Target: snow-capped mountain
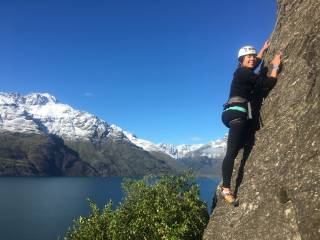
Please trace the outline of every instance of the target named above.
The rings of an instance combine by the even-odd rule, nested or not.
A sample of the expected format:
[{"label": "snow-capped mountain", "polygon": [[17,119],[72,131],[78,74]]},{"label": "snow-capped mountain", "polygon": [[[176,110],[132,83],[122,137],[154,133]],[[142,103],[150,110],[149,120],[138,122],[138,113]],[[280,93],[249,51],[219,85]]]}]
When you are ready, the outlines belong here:
[{"label": "snow-capped mountain", "polygon": [[109,125],[108,123],[89,113],[83,111],[77,110],[66,104],[61,103],[53,96],[47,93],[34,93],[24,96],[14,93],[0,93],[0,129],[13,132],[32,133],[48,133],[57,135],[66,140],[78,141],[77,140],[96,142],[110,139],[114,141],[124,141],[129,142],[149,152],[163,152],[177,159],[190,156],[193,154],[215,158],[224,154],[226,145],[225,139],[210,142],[207,144],[181,145],[159,144],[155,144],[149,141],[137,138],[134,134],[128,132],[113,124]]},{"label": "snow-capped mountain", "polygon": [[115,125],[110,125],[104,121],[89,113],[77,110],[66,104],[63,104],[57,101],[55,97],[45,93],[44,94],[34,93],[24,96],[17,94],[0,93],[0,128],[10,131],[29,133],[48,133],[58,135],[64,139],[73,140],[95,140],[110,137],[116,140],[117,139],[128,140],[122,131]]},{"label": "snow-capped mountain", "polygon": [[199,152],[201,156],[206,156],[210,158],[220,158],[224,157],[226,151],[227,141],[227,134],[224,138],[213,141],[208,142],[210,143],[205,144],[195,152]]},{"label": "snow-capped mountain", "polygon": [[178,145],[166,144],[162,143],[157,145],[162,151],[177,159],[181,158],[198,156],[206,156],[210,158],[220,158],[224,156],[226,149],[226,137],[222,138],[224,139],[220,139],[213,141],[212,141],[206,144],[186,144]]},{"label": "snow-capped mountain", "polygon": [[203,146],[205,144],[187,144],[175,145],[163,143],[158,144],[158,145],[160,149],[161,148],[162,151],[168,154],[174,158],[178,159],[184,157],[189,153],[197,150]]}]

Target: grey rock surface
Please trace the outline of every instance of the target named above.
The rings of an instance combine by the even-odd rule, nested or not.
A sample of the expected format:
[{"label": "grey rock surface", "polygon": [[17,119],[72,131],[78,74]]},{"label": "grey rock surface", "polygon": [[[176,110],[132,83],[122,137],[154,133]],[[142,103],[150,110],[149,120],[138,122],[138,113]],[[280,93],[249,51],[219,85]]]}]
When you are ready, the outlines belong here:
[{"label": "grey rock surface", "polygon": [[239,206],[235,207],[225,204],[219,194],[209,223],[203,237],[206,240],[234,239],[247,240],[253,239],[292,240],[298,239],[311,240],[320,240],[320,78],[320,0],[278,0],[277,21],[271,39],[271,46],[265,60],[266,64],[270,62],[275,53],[281,51],[283,55],[283,68],[275,87],[264,100],[261,110],[261,117],[263,124],[255,136],[255,144],[251,153],[244,166],[244,177],[237,180],[243,152],[240,152],[235,164],[232,183],[233,188],[238,185],[237,195],[239,200]]}]

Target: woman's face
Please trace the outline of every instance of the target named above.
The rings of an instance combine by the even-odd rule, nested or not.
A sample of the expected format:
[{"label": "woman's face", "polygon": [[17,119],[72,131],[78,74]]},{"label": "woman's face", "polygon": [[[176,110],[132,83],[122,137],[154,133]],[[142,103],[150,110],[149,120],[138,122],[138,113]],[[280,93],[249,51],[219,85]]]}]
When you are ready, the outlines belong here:
[{"label": "woman's face", "polygon": [[242,66],[245,67],[251,68],[255,67],[255,66],[257,62],[257,58],[255,54],[248,54],[250,55],[245,55],[243,59]]}]

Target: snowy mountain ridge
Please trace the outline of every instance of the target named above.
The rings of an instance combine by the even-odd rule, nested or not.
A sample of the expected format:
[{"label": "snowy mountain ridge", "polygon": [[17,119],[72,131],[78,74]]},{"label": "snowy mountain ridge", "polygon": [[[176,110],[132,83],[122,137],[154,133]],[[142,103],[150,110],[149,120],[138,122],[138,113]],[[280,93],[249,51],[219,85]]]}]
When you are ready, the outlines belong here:
[{"label": "snowy mountain ridge", "polygon": [[155,144],[146,140],[137,138],[134,134],[128,132],[113,124],[111,125],[90,113],[74,109],[69,105],[61,103],[53,96],[47,93],[32,93],[25,96],[15,93],[0,93],[0,130],[4,130],[13,132],[32,133],[48,133],[57,135],[67,140],[77,141],[82,140],[94,142],[97,141],[105,141],[109,139],[116,141],[124,141],[129,142],[149,152],[163,152],[177,159],[190,156],[196,153],[201,156],[216,157],[220,157],[224,154],[226,145],[225,139],[221,139],[204,144],[191,144],[175,145],[160,143],[162,144]]},{"label": "snowy mountain ridge", "polygon": [[223,139],[219,139],[214,141],[210,141],[209,143],[205,144],[186,144],[176,145],[161,143],[156,145],[162,150],[162,151],[177,159],[182,158],[189,157],[193,157],[196,152],[200,156],[206,156],[210,158],[216,158],[223,157],[225,153],[226,149],[226,135]]},{"label": "snowy mountain ridge", "polygon": [[68,140],[93,140],[106,137],[121,138],[125,138],[124,134],[118,130],[116,126],[111,126],[104,121],[89,113],[77,110],[66,104],[59,103],[54,96],[47,93],[42,94],[34,93],[24,96],[17,94],[0,93],[0,104],[1,108],[0,113],[0,128],[9,131],[31,133],[48,133],[57,135]]}]

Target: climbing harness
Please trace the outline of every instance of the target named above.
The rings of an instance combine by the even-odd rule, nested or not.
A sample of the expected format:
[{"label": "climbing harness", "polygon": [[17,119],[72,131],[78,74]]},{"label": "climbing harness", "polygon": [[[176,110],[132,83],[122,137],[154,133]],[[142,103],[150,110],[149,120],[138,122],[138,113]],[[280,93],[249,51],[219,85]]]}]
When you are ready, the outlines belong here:
[{"label": "climbing harness", "polygon": [[232,106],[227,108],[223,111],[234,110],[240,111],[246,113],[247,113],[247,110],[245,108],[238,106]]},{"label": "climbing harness", "polygon": [[[242,97],[238,96],[233,96],[235,97],[231,97],[224,105],[224,112],[230,110],[234,110],[249,114],[248,115],[248,119],[252,119],[252,110],[251,103],[246,99]],[[240,106],[239,106],[236,104],[242,105],[246,104],[247,106],[247,108]]]}]

